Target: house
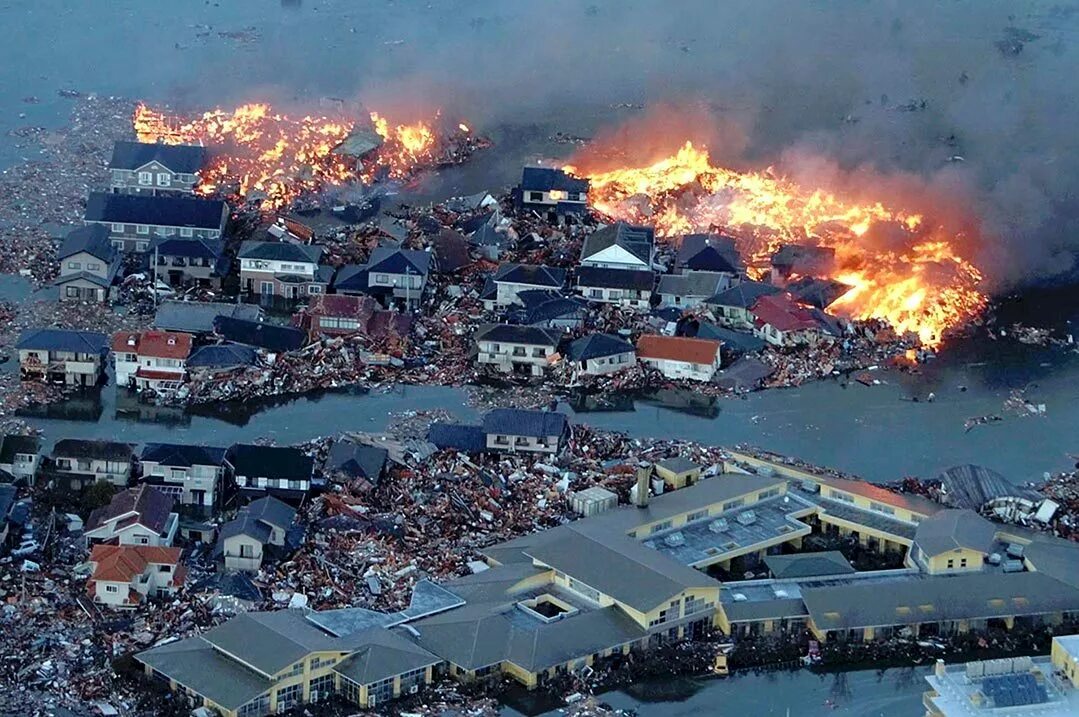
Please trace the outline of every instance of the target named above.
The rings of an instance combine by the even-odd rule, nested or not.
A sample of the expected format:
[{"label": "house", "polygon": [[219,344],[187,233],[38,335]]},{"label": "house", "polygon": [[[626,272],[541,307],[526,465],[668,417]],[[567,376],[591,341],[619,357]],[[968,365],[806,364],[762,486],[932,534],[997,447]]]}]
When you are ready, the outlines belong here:
[{"label": "house", "polygon": [[804,277],[808,276],[812,277],[830,274],[835,270],[835,250],[829,247],[789,244],[781,247],[771,258],[771,275],[773,283],[781,283],[792,276]]},{"label": "house", "polygon": [[199,513],[208,515],[220,503],[224,486],[226,449],[208,446],[165,443],[149,443],[144,446],[140,458],[144,482],[153,485],[159,491],[171,496],[182,506],[189,506]]},{"label": "house", "polygon": [[136,655],[147,675],[160,680],[172,689],[187,694],[203,706],[224,717],[253,717],[272,713],[303,712],[302,704],[322,702],[336,695],[362,709],[378,708],[400,696],[411,695],[432,682],[434,666],[443,661],[414,643],[406,630],[389,629],[378,624],[362,629],[332,631],[317,621],[321,614],[299,608],[265,612],[247,612],[197,636],[151,648]]},{"label": "house", "polygon": [[232,472],[236,484],[243,494],[254,496],[270,495],[286,499],[302,499],[312,487],[313,459],[297,448],[236,444],[230,448],[226,456],[226,461]]},{"label": "house", "polygon": [[60,266],[60,276],[52,283],[59,287],[59,301],[87,301],[97,303],[105,303],[121,267],[121,256],[110,242],[108,229],[100,225],[90,225],[72,230],[66,237],[58,252],[57,258]]},{"label": "house", "polygon": [[996,529],[992,523],[972,510],[949,509],[940,511],[919,522],[916,529],[910,554],[911,560],[929,574],[935,574],[972,571],[981,571],[994,546]]},{"label": "house", "polygon": [[135,608],[149,598],[165,598],[174,595],[183,585],[186,578],[186,569],[180,562],[181,548],[123,545],[94,545],[89,560],[92,567],[92,572],[87,584],[87,592],[95,604],[116,608]]},{"label": "house", "polygon": [[193,352],[187,361],[186,367],[193,380],[220,380],[258,364],[258,353],[253,347],[229,343],[201,346]]},{"label": "house", "polygon": [[662,479],[666,485],[672,489],[680,489],[697,482],[700,478],[702,469],[700,465],[682,456],[674,456],[655,463],[655,474]]},{"label": "house", "polygon": [[61,439],[54,444],[51,456],[53,476],[67,482],[72,489],[80,489],[95,481],[107,481],[118,487],[126,487],[132,475],[133,461],[132,447],[126,443],[98,440],[70,439]]},{"label": "house", "polygon": [[786,289],[798,302],[819,309],[825,309],[851,290],[854,286],[837,281],[806,276],[787,283]]},{"label": "house", "polygon": [[564,440],[569,436],[569,422],[563,413],[547,411],[502,408],[489,411],[483,418],[483,430],[486,437],[486,448],[491,451],[506,452],[528,452],[546,454],[558,454],[561,450]]},{"label": "house", "polygon": [[744,280],[720,292],[702,302],[713,312],[717,324],[723,327],[745,330],[753,330],[755,317],[749,310],[760,297],[781,293],[782,289],[772,284],[748,280]]},{"label": "house", "polygon": [[566,271],[562,269],[540,265],[530,265],[514,263],[501,264],[491,278],[481,295],[484,305],[488,310],[522,303],[518,296],[521,292],[535,290],[546,290],[559,291],[565,283]]},{"label": "house", "polygon": [[586,299],[591,302],[612,303],[637,309],[645,310],[649,308],[655,280],[654,274],[649,270],[635,270],[604,268],[592,266],[581,266],[576,273],[576,290]]},{"label": "house", "polygon": [[433,422],[429,427],[426,440],[440,450],[453,450],[468,454],[479,454],[486,451],[486,437],[482,426],[466,424],[438,422]]},{"label": "house", "polygon": [[9,434],[0,438],[0,470],[6,471],[17,480],[32,486],[40,462],[41,439],[35,436]]},{"label": "house", "polygon": [[300,349],[307,344],[307,333],[300,329],[219,315],[214,321],[215,335],[229,342],[249,346],[263,350],[270,354],[286,353]]},{"label": "house", "polygon": [[116,141],[108,167],[111,175],[110,189],[113,193],[128,194],[166,194],[177,193],[192,194],[199,179],[198,172],[206,165],[208,154],[204,146],[124,141]]},{"label": "house", "polygon": [[668,274],[660,276],[657,292],[660,298],[660,306],[686,309],[694,308],[707,299],[729,288],[731,280],[729,273],[687,270],[681,274]]},{"label": "house", "polygon": [[111,499],[109,505],[93,510],[85,524],[84,537],[88,543],[112,543],[123,545],[169,546],[173,543],[179,524],[178,514],[172,511],[175,502],[174,497],[150,485],[142,484],[116,493]]},{"label": "house", "polygon": [[220,239],[200,238],[181,238],[172,236],[155,238],[149,249],[155,276],[160,280],[175,288],[194,286],[219,289],[230,271],[231,262],[224,250],[224,241]]},{"label": "house", "polygon": [[469,242],[476,254],[485,259],[495,262],[499,261],[505,252],[512,250],[516,243],[507,232],[499,230],[489,221],[484,223],[469,236]]},{"label": "house", "polygon": [[588,305],[579,297],[568,297],[550,290],[528,290],[518,292],[517,297],[523,308],[518,311],[509,313],[510,321],[527,325],[551,329],[571,330],[581,328],[588,315]]},{"label": "house", "polygon": [[676,270],[681,271],[701,271],[725,273],[732,278],[740,276],[743,270],[742,262],[734,239],[717,234],[688,234],[681,238],[676,256]]},{"label": "house", "polygon": [[343,438],[333,443],[323,468],[328,477],[346,482],[367,489],[377,486],[384,472],[388,458],[388,451],[384,448]]},{"label": "house", "polygon": [[522,180],[515,192],[515,202],[519,209],[532,210],[551,218],[568,214],[584,214],[587,210],[587,201],[589,189],[589,180],[573,177],[561,169],[542,167],[525,167],[522,172]]},{"label": "house", "polygon": [[586,237],[583,243],[579,264],[583,267],[589,267],[635,271],[652,271],[652,264],[655,252],[655,236],[654,227],[630,225],[622,220],[598,230]]},{"label": "house", "polygon": [[814,345],[824,338],[821,326],[811,311],[805,307],[795,302],[788,293],[760,296],[749,309],[754,318],[754,334],[770,344],[778,346]]},{"label": "house", "polygon": [[105,359],[108,352],[109,340],[104,333],[45,328],[24,330],[15,346],[19,355],[21,380],[44,381],[72,386],[96,386],[105,376]]},{"label": "house", "polygon": [[381,338],[391,335],[402,337],[408,336],[411,326],[410,314],[381,309],[377,301],[370,296],[362,295],[327,294],[313,297],[307,306],[296,318],[295,323],[309,333],[313,338],[319,336],[341,336],[359,334]]},{"label": "house", "polygon": [[345,266],[340,269],[333,285],[335,293],[352,294],[366,294],[375,297],[387,308],[398,306],[411,311],[418,307],[425,291],[431,263],[431,254],[427,252],[379,246],[373,250],[367,264]]},{"label": "house", "polygon": [[191,334],[195,336],[207,336],[214,333],[214,320],[219,316],[224,316],[251,321],[262,321],[265,312],[259,307],[254,305],[229,303],[168,300],[158,306],[153,325],[157,329],[168,331],[177,331]]},{"label": "house", "polygon": [[147,389],[160,392],[177,390],[186,378],[186,362],[192,350],[193,340],[191,334],[151,330],[140,332],[119,332],[112,337],[112,348],[117,386],[132,387],[140,391]]},{"label": "house", "polygon": [[534,376],[542,375],[556,353],[562,334],[560,330],[505,324],[482,326],[477,330],[474,338],[478,351],[476,359],[478,365],[492,365],[502,372],[522,373]]},{"label": "house", "polygon": [[634,365],[636,361],[636,349],[632,344],[615,335],[600,333],[594,333],[572,341],[567,347],[566,356],[578,375],[601,375],[613,373]]},{"label": "house", "polygon": [[198,238],[217,239],[223,235],[228,217],[228,205],[222,201],[173,196],[157,196],[92,192],[89,196],[83,220],[87,225],[100,224],[108,227],[111,245],[124,252],[147,252],[154,237],[178,236],[182,238]]},{"label": "house", "polygon": [[667,378],[700,381],[711,381],[721,366],[721,342],[712,340],[654,335],[641,335],[637,345],[637,355],[640,362],[657,370]]},{"label": "house", "polygon": [[318,245],[303,245],[285,241],[244,241],[238,253],[241,289],[251,295],[267,301],[276,299],[289,301],[303,299],[309,296],[325,293],[333,275],[332,267],[319,265],[324,250]]},{"label": "house", "polygon": [[246,572],[258,572],[268,551],[285,548],[290,530],[294,525],[296,513],[295,509],[271,496],[266,496],[252,502],[238,513],[237,517],[221,526],[213,555],[223,562],[225,569]]}]

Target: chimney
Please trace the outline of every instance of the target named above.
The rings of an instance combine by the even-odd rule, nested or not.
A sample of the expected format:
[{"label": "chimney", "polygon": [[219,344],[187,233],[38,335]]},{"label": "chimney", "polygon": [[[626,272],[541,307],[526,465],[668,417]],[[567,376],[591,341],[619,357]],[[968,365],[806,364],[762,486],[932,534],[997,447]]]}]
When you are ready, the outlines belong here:
[{"label": "chimney", "polygon": [[647,508],[649,503],[650,479],[652,471],[652,464],[646,461],[642,461],[637,464],[636,481],[636,506],[639,508]]},{"label": "chimney", "polygon": [[944,659],[938,658],[935,663],[934,672],[935,676],[942,679],[945,675],[945,664]]},{"label": "chimney", "polygon": [[130,335],[127,340],[127,345],[130,346],[134,346],[137,344],[137,340],[135,335]]}]

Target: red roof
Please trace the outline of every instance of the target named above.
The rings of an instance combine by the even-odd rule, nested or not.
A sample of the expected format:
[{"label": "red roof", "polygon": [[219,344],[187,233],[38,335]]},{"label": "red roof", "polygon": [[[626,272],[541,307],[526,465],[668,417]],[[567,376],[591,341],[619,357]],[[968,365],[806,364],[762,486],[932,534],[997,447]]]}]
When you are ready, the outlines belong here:
[{"label": "red roof", "polygon": [[369,296],[355,296],[340,294],[319,294],[310,300],[307,311],[311,316],[324,316],[342,318],[355,318],[360,320],[361,328],[365,328],[366,324],[376,307],[376,300]]},{"label": "red roof", "polygon": [[183,371],[178,369],[177,371],[157,370],[152,370],[140,367],[136,371],[136,377],[151,380],[180,380],[183,376]]},{"label": "red roof", "polygon": [[113,545],[97,544],[92,550],[90,560],[94,565],[91,581],[129,582],[143,573],[149,564],[166,564],[175,565],[180,561],[181,549],[172,547]]},{"label": "red roof", "polygon": [[809,310],[794,301],[788,293],[760,296],[749,311],[755,316],[755,324],[759,327],[767,324],[782,332],[817,329],[819,325]]},{"label": "red roof", "polygon": [[184,359],[188,357],[192,348],[193,337],[189,334],[161,331],[147,331],[143,332],[119,332],[112,337],[112,348],[113,352],[136,353],[141,356],[160,358]]},{"label": "red roof", "polygon": [[648,334],[640,337],[637,346],[637,354],[639,358],[679,361],[697,364],[714,364],[722,343],[714,340],[678,337],[672,337]]}]

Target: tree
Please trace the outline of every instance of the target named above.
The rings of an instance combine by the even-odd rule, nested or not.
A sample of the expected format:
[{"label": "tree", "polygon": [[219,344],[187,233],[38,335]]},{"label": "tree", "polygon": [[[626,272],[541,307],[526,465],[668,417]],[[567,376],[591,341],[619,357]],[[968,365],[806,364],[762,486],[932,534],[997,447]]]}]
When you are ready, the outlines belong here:
[{"label": "tree", "polygon": [[115,492],[115,487],[107,481],[99,480],[90,485],[85,491],[84,496],[83,506],[91,511],[109,504]]}]

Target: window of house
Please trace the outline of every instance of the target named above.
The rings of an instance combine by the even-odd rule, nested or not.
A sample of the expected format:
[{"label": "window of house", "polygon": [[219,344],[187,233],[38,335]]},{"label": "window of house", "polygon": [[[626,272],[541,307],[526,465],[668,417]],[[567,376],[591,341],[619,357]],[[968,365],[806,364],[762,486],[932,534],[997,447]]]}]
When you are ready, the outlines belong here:
[{"label": "window of house", "polygon": [[954,568],[955,564],[955,563],[954,559],[948,559],[947,562],[947,568],[952,569],[950,568]]},{"label": "window of house", "polygon": [[375,279],[376,283],[381,284],[386,284],[390,283],[389,274],[376,274]]},{"label": "window of house", "polygon": [[525,347],[521,346],[515,346],[512,351],[512,355],[522,357],[526,355],[526,351]]},{"label": "window of house", "polygon": [[237,713],[238,717],[261,717],[269,712],[270,706],[270,702],[269,695],[262,695],[257,698],[245,704],[238,709]]},{"label": "window of house", "polygon": [[168,173],[157,173],[157,186],[170,186],[170,177]]},{"label": "window of house", "polygon": [[145,241],[137,241],[136,244],[136,250],[140,252],[146,251],[148,247],[148,243]]},{"label": "window of house", "polygon": [[663,521],[654,525],[650,529],[650,533],[654,534],[668,529],[672,527],[672,521],[668,520],[667,521]]},{"label": "window of house", "polygon": [[180,227],[180,237],[192,237],[193,233],[192,229],[188,227]]},{"label": "window of house", "polygon": [[567,199],[573,201],[581,201],[581,194],[578,192],[569,192],[567,195]]},{"label": "window of house", "polygon": [[146,545],[150,542],[149,541],[148,537],[145,536],[141,536],[137,539],[140,544]]},{"label": "window of house", "polygon": [[79,293],[79,288],[74,286],[66,286],[65,289],[65,295],[69,298],[78,298],[80,294]]},{"label": "window of house", "polygon": [[698,511],[692,512],[687,515],[687,522],[693,522],[708,517],[708,509],[704,509]]},{"label": "window of house", "polygon": [[830,497],[836,500],[849,503],[854,503],[855,501],[854,497],[848,494],[835,491],[830,492]]},{"label": "window of house", "polygon": [[543,348],[534,348],[532,354],[533,357],[537,358],[541,358],[546,356],[546,350]]},{"label": "window of house", "polygon": [[311,680],[309,684],[309,702],[319,702],[327,699],[334,693],[334,674],[329,674]]},{"label": "window of house", "polygon": [[114,240],[111,242],[113,247],[117,249],[122,250],[124,246],[124,244],[123,240]]},{"label": "window of house", "polygon": [[310,670],[313,671],[333,664],[336,662],[336,658],[330,657],[321,658],[316,656],[311,659],[310,664]]},{"label": "window of house", "polygon": [[105,589],[107,593],[117,593],[118,591],[118,587],[114,585],[106,585]]},{"label": "window of house", "polygon": [[263,295],[272,295],[274,292],[274,286],[273,282],[266,281],[262,281],[260,284],[260,293]]},{"label": "window of house", "polygon": [[241,544],[240,549],[240,557],[245,558],[255,558],[254,550],[254,546],[247,544]]},{"label": "window of house", "polygon": [[881,503],[873,501],[870,505],[871,509],[877,512],[889,515],[895,515],[895,509],[891,506]]},{"label": "window of house", "polygon": [[741,507],[745,504],[743,499],[735,499],[727,502],[722,505],[722,510],[725,511],[733,510]]},{"label": "window of house", "polygon": [[960,559],[960,567],[964,568],[967,567],[967,562],[968,562],[967,558],[964,558]]},{"label": "window of house", "polygon": [[592,298],[599,299],[603,298],[603,291],[600,289],[591,289],[589,292],[589,296]]},{"label": "window of house", "polygon": [[409,281],[411,288],[417,289],[421,287],[422,279],[420,276],[409,276]]},{"label": "window of house", "polygon": [[81,263],[79,262],[68,262],[67,269],[77,270],[81,269]]},{"label": "window of house", "polygon": [[304,482],[301,480],[288,480],[288,488],[291,490],[304,490]]},{"label": "window of house", "polygon": [[369,703],[376,704],[381,704],[394,699],[394,678],[390,677],[377,682],[371,683],[367,686]]},{"label": "window of house", "polygon": [[111,231],[115,233],[121,233],[125,231],[125,225],[121,223],[113,223],[111,226]]},{"label": "window of house", "polygon": [[87,263],[87,270],[92,271],[98,271],[101,269],[101,265],[98,263]]},{"label": "window of house", "polygon": [[138,172],[138,183],[141,185],[152,185],[153,181],[153,173],[147,171],[145,172]]},{"label": "window of house", "polygon": [[308,286],[308,293],[313,295],[322,293],[322,287],[319,285],[315,285],[313,284]]},{"label": "window of house", "polygon": [[529,193],[529,200],[534,202],[543,201],[543,192],[538,192],[533,191]]},{"label": "window of house", "polygon": [[508,436],[504,435],[497,435],[495,438],[495,443],[502,445],[509,445],[509,440]]},{"label": "window of house", "polygon": [[172,569],[170,565],[160,564],[158,567],[158,572],[163,573],[170,573]]},{"label": "window of house", "polygon": [[299,703],[302,697],[303,684],[297,684],[282,688],[277,691],[277,711],[281,712],[291,708]]},{"label": "window of house", "polygon": [[140,224],[136,226],[137,234],[144,235],[149,234],[149,226]]}]

